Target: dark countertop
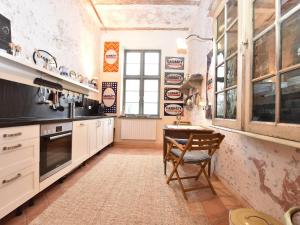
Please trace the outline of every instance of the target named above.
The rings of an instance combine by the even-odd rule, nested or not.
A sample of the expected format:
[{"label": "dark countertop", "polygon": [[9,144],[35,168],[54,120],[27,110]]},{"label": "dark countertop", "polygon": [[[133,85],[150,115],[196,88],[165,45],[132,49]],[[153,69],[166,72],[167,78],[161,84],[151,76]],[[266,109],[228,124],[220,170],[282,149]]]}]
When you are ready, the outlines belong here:
[{"label": "dark countertop", "polygon": [[14,118],[16,119],[10,118],[5,118],[7,119],[0,118],[0,128],[11,127],[17,126],[34,125],[41,124],[54,123],[69,122],[85,120],[99,119],[106,118],[112,118],[116,116],[77,116],[79,117],[71,118]]}]

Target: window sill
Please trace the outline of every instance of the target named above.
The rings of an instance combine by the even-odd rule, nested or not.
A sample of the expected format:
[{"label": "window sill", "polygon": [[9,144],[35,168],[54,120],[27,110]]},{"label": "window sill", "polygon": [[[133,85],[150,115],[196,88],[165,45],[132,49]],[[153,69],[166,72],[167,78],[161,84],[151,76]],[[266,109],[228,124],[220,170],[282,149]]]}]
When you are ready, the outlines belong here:
[{"label": "window sill", "polygon": [[257,134],[249,132],[237,130],[229,128],[222,127],[218,126],[210,125],[208,127],[222,130],[226,131],[241,134],[250,137],[258,139],[275,143],[285,145],[290,147],[299,148],[300,148],[300,142],[278,138],[274,137]]},{"label": "window sill", "polygon": [[162,118],[158,116],[137,116],[129,115],[127,116],[120,116],[117,118],[124,119],[148,119],[161,120]]}]

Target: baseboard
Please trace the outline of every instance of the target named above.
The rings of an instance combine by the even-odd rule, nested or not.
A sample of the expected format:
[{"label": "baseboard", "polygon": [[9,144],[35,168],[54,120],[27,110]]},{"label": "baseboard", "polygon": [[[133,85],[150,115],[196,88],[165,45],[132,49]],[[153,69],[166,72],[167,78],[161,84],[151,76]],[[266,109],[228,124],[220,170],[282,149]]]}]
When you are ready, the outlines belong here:
[{"label": "baseboard", "polygon": [[114,146],[118,147],[127,148],[137,148],[156,149],[161,149],[163,148],[163,144],[161,143],[151,142],[141,141],[137,141],[133,140],[131,141],[126,141],[114,142]]}]

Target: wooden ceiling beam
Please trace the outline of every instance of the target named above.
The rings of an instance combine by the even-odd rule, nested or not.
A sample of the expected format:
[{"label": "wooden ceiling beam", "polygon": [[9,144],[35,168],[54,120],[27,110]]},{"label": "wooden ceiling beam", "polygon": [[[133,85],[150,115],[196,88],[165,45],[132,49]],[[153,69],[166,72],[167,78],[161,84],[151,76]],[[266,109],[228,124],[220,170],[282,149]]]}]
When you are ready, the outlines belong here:
[{"label": "wooden ceiling beam", "polygon": [[93,3],[96,5],[198,5],[200,4],[200,0],[93,0]]}]

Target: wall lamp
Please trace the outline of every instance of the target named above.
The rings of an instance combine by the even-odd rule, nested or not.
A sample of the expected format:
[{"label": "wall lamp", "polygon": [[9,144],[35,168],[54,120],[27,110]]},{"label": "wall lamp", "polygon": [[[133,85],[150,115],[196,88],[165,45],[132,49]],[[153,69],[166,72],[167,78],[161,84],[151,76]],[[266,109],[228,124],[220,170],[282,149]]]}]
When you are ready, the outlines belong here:
[{"label": "wall lamp", "polygon": [[194,37],[200,40],[201,41],[213,41],[213,38],[205,38],[200,36],[196,34],[191,34],[189,35],[185,38],[177,38],[176,42],[177,44],[177,52],[182,54],[186,54],[187,52],[187,48],[188,48],[187,44],[187,40],[192,37]]}]

